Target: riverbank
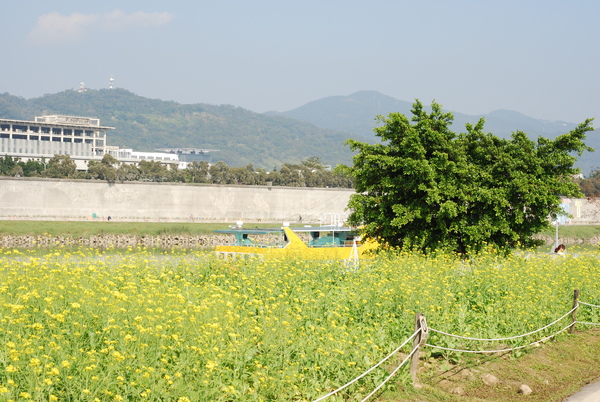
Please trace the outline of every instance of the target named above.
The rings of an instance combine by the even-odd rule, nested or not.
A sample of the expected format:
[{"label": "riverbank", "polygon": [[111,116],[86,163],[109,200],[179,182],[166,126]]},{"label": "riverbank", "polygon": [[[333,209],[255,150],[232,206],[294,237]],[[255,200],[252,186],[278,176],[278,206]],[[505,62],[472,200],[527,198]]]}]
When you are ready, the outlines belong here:
[{"label": "riverbank", "polygon": [[175,248],[190,249],[208,249],[213,248],[217,245],[229,242],[231,240],[229,236],[217,235],[178,235],[148,236],[100,234],[87,237],[74,237],[58,235],[26,235],[16,236],[8,235],[0,236],[0,248],[28,248],[83,247],[99,248],[100,249],[117,248],[121,249],[141,247],[167,249]]},{"label": "riverbank", "polygon": [[[27,249],[36,248],[77,247],[87,247],[103,249],[112,248],[122,249],[140,247],[166,249],[176,248],[185,249],[210,249],[220,244],[232,242],[232,236],[211,233],[205,234],[162,234],[158,235],[144,234],[120,234],[100,233],[101,234],[71,236],[67,235],[38,234],[16,235],[0,234],[0,248],[23,248]],[[569,248],[575,246],[598,246],[600,242],[600,236],[595,236],[587,239],[559,237],[559,243],[565,244]],[[547,247],[554,245],[556,239],[546,236],[540,236]]]}]

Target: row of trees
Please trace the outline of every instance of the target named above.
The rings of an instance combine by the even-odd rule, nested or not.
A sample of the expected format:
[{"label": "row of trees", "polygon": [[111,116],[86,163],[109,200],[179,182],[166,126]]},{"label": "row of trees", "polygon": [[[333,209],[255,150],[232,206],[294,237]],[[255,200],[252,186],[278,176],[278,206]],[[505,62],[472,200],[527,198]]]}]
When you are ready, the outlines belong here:
[{"label": "row of trees", "polygon": [[593,198],[600,197],[600,169],[595,170],[586,178],[578,180],[578,183],[582,192],[585,196],[589,198]]},{"label": "row of trees", "polygon": [[8,156],[0,159],[0,175],[18,177],[41,177],[104,180],[112,182],[119,181],[171,182],[190,183],[254,185],[271,185],[275,186],[351,188],[353,186],[351,178],[343,173],[332,171],[322,164],[319,159],[314,157],[306,159],[299,164],[284,164],[280,169],[269,172],[262,169],[254,169],[252,165],[244,167],[231,167],[221,161],[211,166],[206,162],[192,162],[186,169],[178,170],[176,164],[168,166],[156,161],[140,161],[138,166],[122,163],[107,153],[101,161],[89,161],[87,171],[77,171],[75,162],[67,155],[56,155],[47,161],[31,161],[26,162],[18,161]]},{"label": "row of trees", "polygon": [[[0,157],[0,176],[25,177],[74,178],[114,181],[178,182],[187,183],[262,185],[270,184],[275,186],[353,188],[353,179],[346,173],[328,170],[317,158],[309,158],[299,164],[284,164],[279,171],[266,172],[262,169],[255,169],[250,165],[243,167],[230,167],[222,161],[210,166],[205,162],[193,162],[185,170],[177,170],[176,166],[168,167],[156,161],[141,161],[138,166],[123,164],[108,154],[100,162],[90,161],[87,172],[77,171],[75,163],[68,155],[62,156],[57,155],[46,162],[30,160],[26,162],[18,161],[8,156]],[[600,197],[600,169],[596,169],[586,178],[575,180],[584,196],[590,198]]]}]

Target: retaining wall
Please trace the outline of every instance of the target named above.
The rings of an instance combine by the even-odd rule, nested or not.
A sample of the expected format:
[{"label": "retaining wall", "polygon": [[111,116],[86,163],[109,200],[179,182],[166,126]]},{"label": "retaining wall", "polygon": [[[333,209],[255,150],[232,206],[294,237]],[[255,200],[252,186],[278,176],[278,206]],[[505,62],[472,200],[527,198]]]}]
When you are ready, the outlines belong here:
[{"label": "retaining wall", "polygon": [[[301,215],[304,222],[317,222],[326,214],[344,214],[350,197],[355,191],[351,189],[331,189],[257,186],[211,185],[167,183],[141,183],[137,182],[113,183],[102,181],[45,179],[39,178],[12,178],[0,177],[0,219],[79,220],[108,219],[130,221],[206,221],[233,222],[237,220],[249,221],[296,222]],[[595,199],[577,199],[563,198],[563,209],[573,217],[560,220],[560,224],[600,224],[600,201]]]},{"label": "retaining wall", "polygon": [[163,183],[141,183],[137,182],[111,183],[104,181],[16,178],[0,178],[0,219],[80,220],[107,219],[129,221],[143,220],[156,221],[251,221],[296,222],[301,215],[304,222],[317,221],[326,213],[343,214],[353,190],[256,186],[211,185]]}]

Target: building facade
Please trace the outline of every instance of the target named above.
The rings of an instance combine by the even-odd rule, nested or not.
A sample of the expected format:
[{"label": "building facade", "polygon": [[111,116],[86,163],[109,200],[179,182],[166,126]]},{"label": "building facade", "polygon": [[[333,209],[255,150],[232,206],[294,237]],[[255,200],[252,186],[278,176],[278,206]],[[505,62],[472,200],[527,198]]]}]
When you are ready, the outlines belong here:
[{"label": "building facade", "polygon": [[159,162],[170,167],[177,165],[177,169],[184,169],[193,161],[207,160],[210,164],[210,154],[219,150],[190,148],[162,149],[157,152],[143,152],[130,149],[122,149],[117,146],[111,146],[107,144],[107,133],[115,127],[100,126],[100,120],[96,118],[61,115],[36,116],[34,121],[27,121],[7,119],[0,119],[0,157],[6,155],[24,162],[31,160],[40,161],[47,160],[57,155],[68,155],[76,164],[78,170],[87,170],[89,161],[100,161],[105,154],[109,154],[121,162],[129,164],[138,164],[141,160]]},{"label": "building facade", "polygon": [[91,160],[101,160],[107,149],[107,132],[115,128],[101,125],[99,119],[94,118],[58,115],[36,116],[34,121],[28,121],[5,119],[0,119],[0,155],[7,155],[23,161],[33,160],[40,161],[51,158],[56,155],[69,155],[76,163],[78,170],[87,170],[87,163]]}]

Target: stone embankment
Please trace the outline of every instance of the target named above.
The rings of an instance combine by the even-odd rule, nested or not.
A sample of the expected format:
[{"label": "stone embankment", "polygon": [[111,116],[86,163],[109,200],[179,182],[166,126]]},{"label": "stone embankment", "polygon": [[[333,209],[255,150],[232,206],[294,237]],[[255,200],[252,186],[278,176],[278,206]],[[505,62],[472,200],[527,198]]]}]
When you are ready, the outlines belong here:
[{"label": "stone embankment", "polygon": [[[559,237],[558,242],[559,244],[563,244],[567,246],[580,245],[588,244],[591,245],[600,245],[600,236],[595,236],[586,239],[572,238],[565,238]],[[545,245],[553,245],[555,242],[555,238],[547,236],[536,236],[535,238],[543,239]]]},{"label": "stone embankment", "polygon": [[[40,247],[44,248],[65,247],[89,247],[102,249],[111,248],[128,248],[141,247],[167,249],[173,248],[192,249],[209,249],[221,244],[227,244],[233,241],[233,236],[211,234],[205,235],[177,235],[145,236],[100,234],[87,237],[78,237],[43,235],[30,235],[14,236],[8,235],[0,236],[0,248],[35,248]],[[559,242],[568,246],[585,244],[600,245],[600,236],[596,236],[589,239],[559,238]],[[541,236],[547,246],[554,245],[555,238]]]},{"label": "stone embankment", "polygon": [[229,236],[215,235],[180,235],[146,236],[101,234],[87,237],[52,236],[46,235],[0,236],[0,248],[35,248],[40,247],[44,248],[65,247],[88,247],[104,249],[109,248],[118,248],[141,247],[166,249],[175,248],[195,249],[212,248],[219,244],[229,243],[233,239]]}]

